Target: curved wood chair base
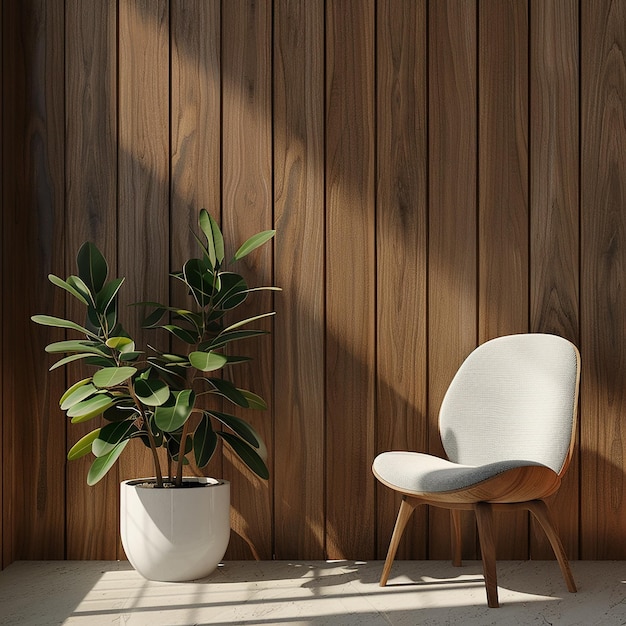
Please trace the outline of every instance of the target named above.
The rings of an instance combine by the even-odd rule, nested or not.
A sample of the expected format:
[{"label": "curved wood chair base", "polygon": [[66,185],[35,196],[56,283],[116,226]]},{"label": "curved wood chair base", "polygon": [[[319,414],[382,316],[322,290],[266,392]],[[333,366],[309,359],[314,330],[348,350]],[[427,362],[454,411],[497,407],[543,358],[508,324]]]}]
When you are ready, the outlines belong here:
[{"label": "curved wood chair base", "polygon": [[429,503],[435,504],[440,502],[442,507],[453,504],[472,504],[483,501],[495,503],[514,503],[546,498],[558,491],[562,480],[558,474],[548,467],[538,465],[536,466],[524,466],[507,470],[472,486],[459,489],[454,491],[436,492],[416,492],[399,490],[397,486],[391,484],[373,470],[375,477],[383,484],[394,490],[407,496],[420,498]]},{"label": "curved wood chair base", "polygon": [[452,561],[455,566],[461,566],[461,537],[460,510],[471,510],[475,512],[480,543],[488,606],[492,608],[499,607],[497,580],[493,514],[494,511],[510,511],[524,509],[530,511],[544,530],[557,559],[569,592],[577,591],[568,560],[546,504],[542,499],[536,499],[525,502],[444,502],[406,494],[403,497],[380,580],[380,586],[386,586],[400,540],[408,522],[417,505],[426,504],[450,509],[452,528]]}]

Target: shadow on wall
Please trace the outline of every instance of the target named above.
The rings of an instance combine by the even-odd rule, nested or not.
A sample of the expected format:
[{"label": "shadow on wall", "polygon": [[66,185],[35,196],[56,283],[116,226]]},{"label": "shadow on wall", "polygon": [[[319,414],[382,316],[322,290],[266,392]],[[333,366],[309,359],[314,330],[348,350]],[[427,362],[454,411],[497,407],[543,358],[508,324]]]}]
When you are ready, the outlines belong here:
[{"label": "shadow on wall", "polygon": [[[325,530],[320,528],[321,515],[314,520],[306,520],[321,552],[325,554],[327,549],[324,533],[332,540],[343,518],[336,514],[342,501],[352,502],[355,491],[365,494],[366,509],[353,509],[346,511],[345,523],[356,529],[379,527],[379,549],[386,549],[385,528],[391,532],[391,525],[397,509],[381,513],[380,519],[376,522],[377,511],[367,508],[378,496],[378,506],[389,499],[379,491],[374,495],[375,483],[370,470],[371,461],[377,450],[378,442],[374,440],[374,435],[382,422],[382,416],[372,413],[371,423],[366,425],[372,429],[362,441],[363,448],[356,457],[341,458],[342,451],[339,443],[335,445],[333,435],[336,430],[341,430],[341,422],[324,423],[324,415],[317,416],[321,432],[315,442],[316,450],[305,460],[318,464],[315,468],[320,484],[315,486],[315,504],[331,516],[321,522],[326,524]],[[363,358],[363,354],[345,341],[344,337],[332,332],[325,324],[325,320],[311,315],[307,305],[306,297],[292,295],[298,292],[298,277],[296,273],[290,274],[283,269],[282,275],[287,279],[283,285],[284,292],[278,297],[277,306],[294,317],[304,320],[301,325],[309,329],[314,343],[322,338],[323,363],[326,379],[331,376],[341,376],[343,372],[334,372],[332,365],[333,355],[341,355],[340,362],[351,364],[350,379],[361,381],[368,402],[377,397],[386,399],[386,404],[394,408],[392,432],[384,434],[395,441],[403,440],[410,449],[426,450],[428,444],[427,419],[424,407],[413,397],[408,397],[396,388],[396,381],[383,379],[380,375],[377,362]],[[141,154],[134,154],[132,146],[120,145],[121,156],[119,162],[127,163],[135,178],[129,186],[151,191],[150,197],[165,198],[170,208],[175,206],[181,213],[185,212],[184,226],[176,229],[173,237],[160,230],[159,237],[170,237],[169,247],[178,250],[186,247],[191,243],[185,225],[194,222],[198,210],[203,206],[214,212],[213,195],[208,201],[194,193],[190,194],[175,187],[169,179],[163,178],[146,166]],[[272,558],[274,548],[273,541],[266,533],[267,528],[257,528],[256,513],[266,521],[274,507],[270,500],[276,496],[275,482],[266,487],[252,484],[252,490],[262,494],[268,501],[260,503],[242,502],[242,511],[235,510],[235,531],[241,533],[253,553],[263,558]],[[623,491],[624,471],[621,465],[621,455],[612,461],[598,456],[593,451],[583,450],[581,462],[583,467],[596,467],[600,485],[610,485],[609,498],[612,510],[619,511]],[[259,422],[263,421],[262,432],[273,433],[279,426],[289,433],[291,440],[297,440],[298,433],[290,429],[303,425],[307,419],[307,406],[301,405],[298,414],[263,416],[259,417]],[[153,212],[156,205],[147,204],[142,211],[129,209],[128,214],[120,214],[118,228],[123,228],[124,220],[134,220],[136,232],[151,232]],[[179,50],[192,66],[200,71],[199,81],[216,75],[216,69],[204,67],[187,40],[183,39],[179,44]],[[617,380],[591,380],[583,384],[590,392],[600,388],[606,397],[617,397],[620,393]],[[347,467],[350,474],[349,479],[331,488],[324,483],[329,462],[335,467]],[[601,511],[583,512],[587,519],[595,515],[596,521],[592,531],[582,527],[580,540],[589,546],[599,540],[592,533],[606,526],[597,518],[602,515]],[[454,272],[445,267],[445,258],[441,267],[430,267],[428,276],[446,276],[440,285],[431,285],[431,292],[436,293],[436,288],[445,289],[447,284],[454,284]],[[342,196],[348,197],[352,196],[361,197],[360,181],[344,178],[341,184],[345,186],[341,191]],[[96,240],[102,237],[98,216],[94,214],[84,229],[88,236]],[[614,520],[610,520],[608,535],[601,541],[620,541],[618,513]],[[225,74],[219,77],[226,90],[236,88],[245,83]],[[237,489],[237,482],[249,483],[251,479],[236,468],[228,471],[233,474],[233,490]],[[325,162],[310,163],[313,177],[324,177],[327,167]],[[154,26],[148,4],[137,4],[138,10],[149,9],[146,13],[139,13],[148,28]],[[295,488],[294,495],[303,506],[311,506],[311,500],[304,494],[305,488]],[[264,269],[251,266],[248,271],[261,282],[269,279]],[[269,341],[252,346],[255,353],[268,354],[273,352]],[[283,136],[302,137],[302,129],[294,127],[279,130]],[[146,251],[150,237],[146,237],[132,253],[138,258]],[[358,414],[362,397],[352,397],[347,401],[343,400],[342,405],[347,406],[346,402],[352,403],[351,409]],[[243,98],[251,99],[254,106],[254,80],[247,76],[249,91]],[[404,238],[408,242],[408,231],[400,229],[394,233],[393,244]],[[303,524],[300,507],[289,521],[293,524]],[[416,361],[425,362],[427,358],[426,347],[422,346],[425,354],[410,354]],[[275,441],[269,438],[270,456],[276,458]],[[583,491],[580,495],[582,502],[587,495],[588,482],[583,482]],[[406,362],[406,370],[412,373],[415,369],[415,362]],[[416,551],[424,549],[421,537],[416,539]],[[344,267],[346,281],[350,280],[351,267]],[[277,256],[278,264],[290,265],[289,261]],[[300,441],[300,450],[306,451],[308,441]],[[378,248],[389,246],[389,242],[378,240]],[[288,216],[281,216],[281,224],[289,225]],[[301,355],[290,357],[298,367]],[[283,502],[280,507],[283,512],[289,508],[289,502]],[[252,200],[246,210],[253,211],[257,207]],[[413,281],[426,280],[426,276],[412,276]],[[242,554],[244,548],[235,546],[235,554]],[[256,119],[256,124],[268,124],[267,120]],[[274,519],[274,524],[284,524],[285,520]],[[190,147],[193,143],[194,138],[185,138]],[[361,302],[349,302],[349,306],[360,306]],[[269,378],[265,371],[262,375],[265,383]],[[317,295],[322,298],[326,295],[321,290]],[[307,480],[311,479],[312,472],[307,471]],[[117,106],[117,102],[111,102],[111,109]],[[426,375],[422,372],[415,372],[415,376]],[[426,520],[421,520],[419,524],[421,529]],[[425,320],[417,320],[416,324],[423,324]],[[466,297],[471,298],[476,294],[468,293]],[[296,348],[288,343],[286,349]],[[382,238],[380,229],[375,235]],[[270,267],[269,263],[263,263],[264,268]],[[111,207],[102,207],[103,213]],[[271,480],[276,481],[280,477],[274,476]],[[296,212],[299,207],[295,206],[291,209]],[[265,212],[269,207],[259,207]],[[238,226],[233,219],[233,229]],[[272,181],[265,181],[270,188]],[[431,379],[438,375],[431,372]],[[277,406],[275,398],[271,405]],[[463,307],[465,303],[461,302],[458,307]],[[282,358],[277,352],[275,358]],[[146,222],[137,223],[141,218]],[[308,483],[307,489],[314,488]],[[587,374],[583,371],[583,381]],[[280,393],[278,384],[275,389]]]}]

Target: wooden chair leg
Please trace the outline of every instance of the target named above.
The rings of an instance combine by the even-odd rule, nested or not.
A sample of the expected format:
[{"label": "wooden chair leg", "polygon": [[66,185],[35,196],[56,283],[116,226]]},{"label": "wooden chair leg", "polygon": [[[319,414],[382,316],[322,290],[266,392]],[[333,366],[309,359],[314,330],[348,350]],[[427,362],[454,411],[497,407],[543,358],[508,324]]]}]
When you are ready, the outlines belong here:
[{"label": "wooden chair leg", "polygon": [[406,497],[403,497],[396,521],[393,533],[391,539],[386,559],[379,584],[383,588],[387,583],[400,540],[408,522],[414,510],[415,506],[407,502]]},{"label": "wooden chair leg", "polygon": [[474,505],[479,536],[482,558],[488,605],[491,608],[499,608],[497,583],[496,562],[496,555],[493,526],[493,510],[490,504],[484,502],[480,502]]},{"label": "wooden chair leg", "polygon": [[456,567],[461,567],[462,563],[462,547],[461,524],[461,511],[457,509],[450,509],[452,537],[452,564]]},{"label": "wooden chair leg", "polygon": [[527,503],[527,507],[538,521],[543,529],[551,545],[559,564],[563,577],[570,592],[575,593],[577,589],[569,564],[566,554],[550,515],[549,509],[543,500],[536,500]]}]

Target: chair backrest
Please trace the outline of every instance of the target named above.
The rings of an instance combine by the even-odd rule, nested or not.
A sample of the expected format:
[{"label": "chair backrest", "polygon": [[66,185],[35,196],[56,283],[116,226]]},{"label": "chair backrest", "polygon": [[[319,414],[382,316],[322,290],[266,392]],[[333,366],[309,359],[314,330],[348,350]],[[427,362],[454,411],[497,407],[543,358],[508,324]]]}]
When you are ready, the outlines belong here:
[{"label": "chair backrest", "polygon": [[500,337],[489,341],[476,348],[462,364],[449,386],[440,409],[439,424],[442,442],[449,459],[454,462],[469,465],[478,465],[507,460],[524,460],[544,464],[561,475],[569,464],[574,442],[580,370],[580,357],[577,348],[564,338],[545,334],[520,334]]}]

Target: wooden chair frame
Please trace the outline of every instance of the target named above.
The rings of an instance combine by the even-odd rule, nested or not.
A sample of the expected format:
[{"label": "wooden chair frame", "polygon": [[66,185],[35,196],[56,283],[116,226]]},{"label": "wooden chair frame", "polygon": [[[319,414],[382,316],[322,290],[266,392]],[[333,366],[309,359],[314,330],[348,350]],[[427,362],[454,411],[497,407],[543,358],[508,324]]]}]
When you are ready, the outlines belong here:
[{"label": "wooden chair frame", "polygon": [[566,554],[551,517],[548,507],[543,499],[538,499],[524,502],[504,503],[479,502],[473,503],[458,503],[435,501],[405,494],[403,497],[380,580],[380,586],[386,586],[399,543],[410,517],[417,506],[423,504],[449,509],[451,514],[452,564],[459,568],[462,564],[461,552],[462,548],[460,510],[473,510],[476,516],[488,604],[489,608],[499,608],[498,596],[493,515],[493,511],[514,511],[522,509],[530,511],[544,530],[557,559],[569,592],[575,593],[577,589]]},{"label": "wooden chair frame", "polygon": [[573,454],[577,425],[577,414],[580,374],[580,354],[574,345],[576,360],[576,376],[570,445],[562,467],[558,474],[546,466],[530,465],[508,470],[479,483],[457,491],[420,493],[405,492],[385,480],[374,469],[374,474],[379,481],[402,495],[402,501],[398,514],[380,581],[380,586],[386,586],[400,540],[414,509],[419,505],[424,504],[449,509],[451,513],[452,545],[452,562],[454,566],[461,566],[461,535],[460,510],[471,510],[475,512],[479,538],[488,604],[491,608],[499,607],[496,566],[496,556],[493,512],[498,511],[528,510],[537,520],[543,529],[554,552],[569,591],[573,593],[577,590],[567,557],[547,505],[544,499],[558,491],[562,477],[569,465]]}]

